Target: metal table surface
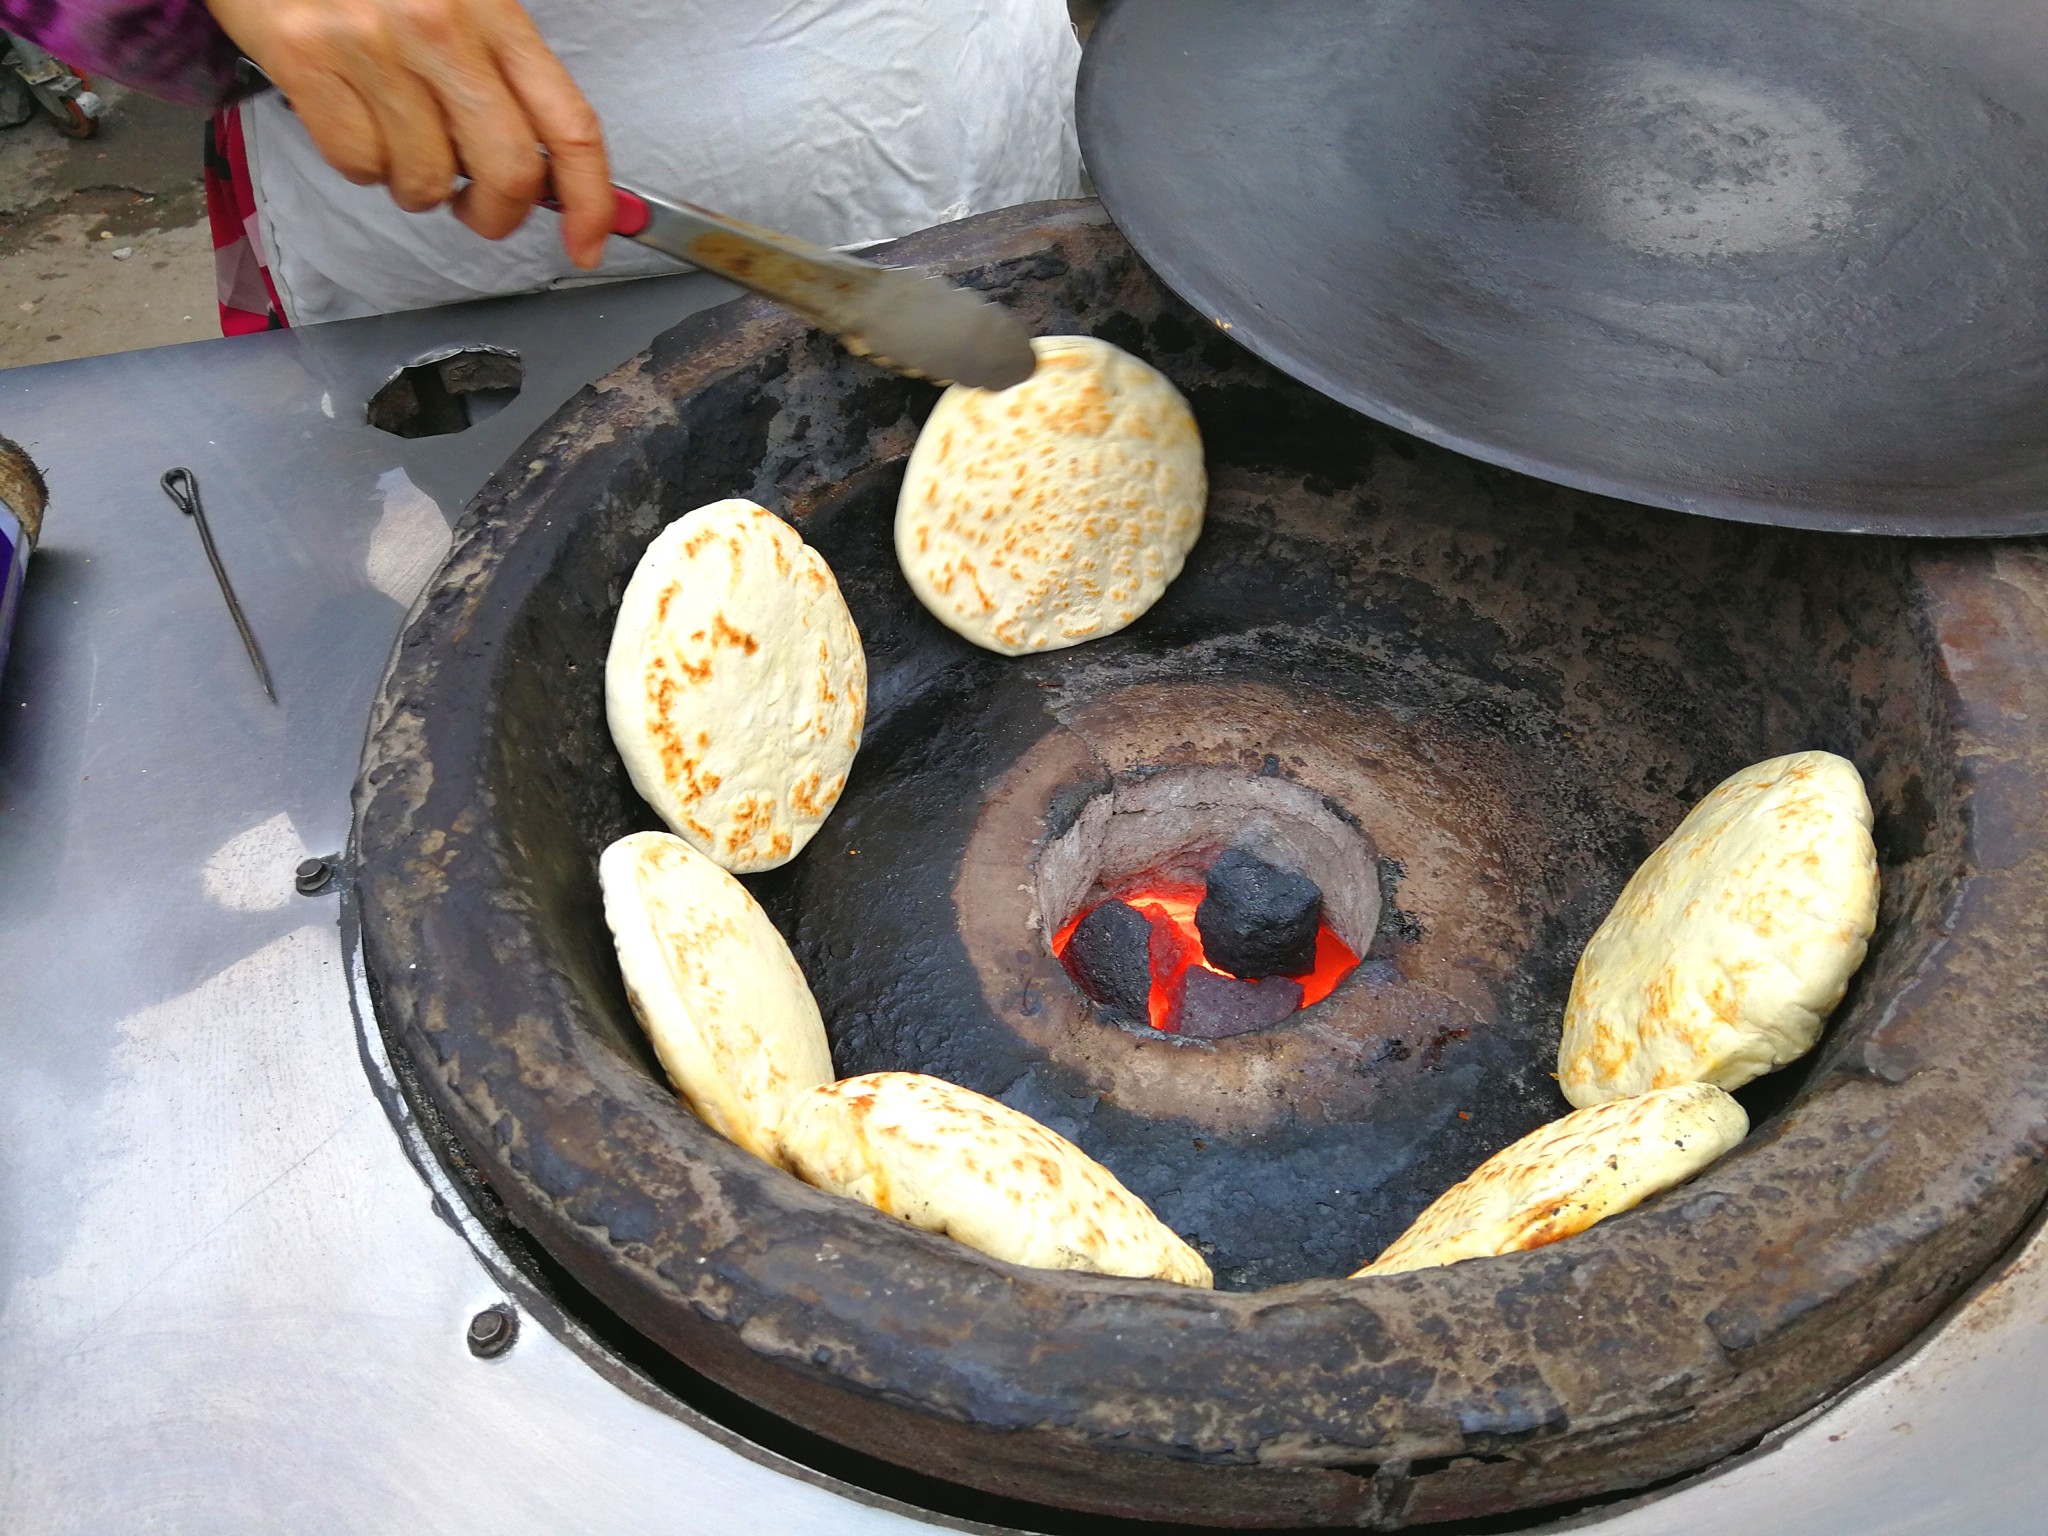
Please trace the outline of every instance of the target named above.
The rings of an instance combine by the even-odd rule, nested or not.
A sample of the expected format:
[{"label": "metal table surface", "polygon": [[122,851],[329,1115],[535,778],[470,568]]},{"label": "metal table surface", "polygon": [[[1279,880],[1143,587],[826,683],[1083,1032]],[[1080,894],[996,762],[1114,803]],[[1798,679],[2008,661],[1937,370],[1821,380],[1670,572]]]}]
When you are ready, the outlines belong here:
[{"label": "metal table surface", "polygon": [[[855,1491],[756,1449],[670,1400],[543,1307],[502,1358],[472,1358],[463,1331],[480,1306],[535,1303],[479,1236],[441,1206],[374,1086],[378,1052],[360,1043],[335,896],[294,893],[297,862],[341,849],[368,702],[406,608],[447,546],[449,522],[486,476],[559,403],[682,315],[730,292],[697,275],[0,372],[0,432],[24,442],[47,469],[53,500],[0,699],[0,1191],[0,1515],[8,1532],[606,1532],[903,1531],[953,1523]],[[2016,1536],[2048,1530],[2048,1455],[2037,1427],[2048,1395],[2048,1250],[2038,1233],[1903,1360],[1748,1456],[1685,1484],[1563,1522],[1612,1536],[1663,1536],[1718,1527],[1764,1536]],[[363,424],[363,400],[388,373],[436,347],[474,341],[516,348],[528,364],[524,392],[499,414],[457,435],[403,442]],[[276,707],[258,691],[193,533],[156,485],[173,463],[196,470],[223,553],[278,682]]]}]

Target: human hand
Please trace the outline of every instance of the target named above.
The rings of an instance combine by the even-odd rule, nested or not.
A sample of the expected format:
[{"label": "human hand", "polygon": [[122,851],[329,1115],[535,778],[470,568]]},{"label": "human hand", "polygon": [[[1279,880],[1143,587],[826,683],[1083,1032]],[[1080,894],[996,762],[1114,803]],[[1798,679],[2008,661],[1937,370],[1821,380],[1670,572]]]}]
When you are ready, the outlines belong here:
[{"label": "human hand", "polygon": [[[517,228],[550,185],[561,204],[563,248],[579,267],[596,267],[614,214],[605,149],[597,116],[516,0],[206,0],[220,26],[287,96],[325,159],[352,183],[385,185],[401,208],[417,213],[450,202],[457,219],[486,238],[501,239]],[[457,193],[457,175],[471,178]]]}]

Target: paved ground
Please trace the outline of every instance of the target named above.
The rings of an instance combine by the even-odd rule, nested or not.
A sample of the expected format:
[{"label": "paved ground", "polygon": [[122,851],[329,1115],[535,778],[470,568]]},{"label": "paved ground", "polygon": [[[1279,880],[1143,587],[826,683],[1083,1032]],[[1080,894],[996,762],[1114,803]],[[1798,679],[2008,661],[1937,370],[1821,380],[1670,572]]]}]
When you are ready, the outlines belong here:
[{"label": "paved ground", "polygon": [[66,140],[42,117],[0,132],[0,368],[218,336],[211,249],[201,191],[202,115],[101,83],[98,88],[110,105],[97,138],[81,141]]}]

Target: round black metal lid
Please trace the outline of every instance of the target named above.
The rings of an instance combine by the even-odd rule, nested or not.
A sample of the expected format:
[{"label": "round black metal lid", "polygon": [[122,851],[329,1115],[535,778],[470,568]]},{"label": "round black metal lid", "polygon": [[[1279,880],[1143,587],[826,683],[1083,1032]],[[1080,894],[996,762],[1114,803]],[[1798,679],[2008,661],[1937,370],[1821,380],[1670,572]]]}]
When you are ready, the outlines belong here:
[{"label": "round black metal lid", "polygon": [[1366,414],[1471,455],[1582,488],[1725,518],[1865,532],[1978,536],[2048,531],[2048,9],[2000,0],[1574,0],[1119,0],[1093,35],[1081,72],[1080,129],[1090,168],[1117,223],[1166,282],[1252,351]]}]

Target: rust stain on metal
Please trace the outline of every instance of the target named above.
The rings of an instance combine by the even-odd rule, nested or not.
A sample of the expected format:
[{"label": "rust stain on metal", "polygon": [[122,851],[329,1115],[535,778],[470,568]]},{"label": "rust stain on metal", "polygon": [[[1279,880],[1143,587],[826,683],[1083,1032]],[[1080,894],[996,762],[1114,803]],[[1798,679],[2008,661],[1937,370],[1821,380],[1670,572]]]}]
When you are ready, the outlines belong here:
[{"label": "rust stain on metal", "polygon": [[720,231],[696,237],[688,246],[691,257],[703,266],[747,284],[756,285],[796,299],[800,297],[820,311],[834,300],[843,302],[857,293],[860,285],[851,275],[833,272],[808,259],[768,250]]}]

